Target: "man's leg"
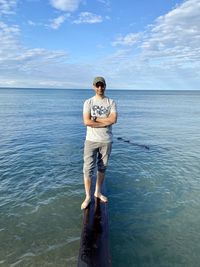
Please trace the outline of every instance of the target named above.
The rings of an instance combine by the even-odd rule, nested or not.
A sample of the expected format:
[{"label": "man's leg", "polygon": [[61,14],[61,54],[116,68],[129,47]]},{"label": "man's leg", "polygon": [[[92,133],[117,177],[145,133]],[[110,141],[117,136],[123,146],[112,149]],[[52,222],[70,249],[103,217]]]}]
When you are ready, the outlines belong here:
[{"label": "man's leg", "polygon": [[81,209],[85,209],[90,204],[91,198],[90,194],[91,186],[91,181],[94,168],[95,168],[96,160],[97,149],[94,142],[87,141],[85,142],[84,151],[84,164],[83,168],[84,176],[84,182],[86,197],[81,206]]},{"label": "man's leg", "polygon": [[102,194],[101,191],[105,176],[105,172],[108,164],[108,162],[112,147],[112,143],[107,143],[103,144],[99,147],[98,162],[97,161],[98,169],[97,175],[96,186],[94,196],[100,199],[101,201],[106,202],[108,201],[107,197]]},{"label": "man's leg", "polygon": [[81,206],[82,211],[83,209],[87,208],[87,207],[89,204],[91,200],[90,192],[91,188],[91,178],[89,177],[85,177],[84,175],[84,182],[86,197]]},{"label": "man's leg", "polygon": [[101,189],[104,181],[105,175],[105,173],[98,171],[97,170],[97,175],[96,184],[94,196],[100,199],[101,201],[106,202],[108,201],[106,196],[105,196],[101,193]]}]

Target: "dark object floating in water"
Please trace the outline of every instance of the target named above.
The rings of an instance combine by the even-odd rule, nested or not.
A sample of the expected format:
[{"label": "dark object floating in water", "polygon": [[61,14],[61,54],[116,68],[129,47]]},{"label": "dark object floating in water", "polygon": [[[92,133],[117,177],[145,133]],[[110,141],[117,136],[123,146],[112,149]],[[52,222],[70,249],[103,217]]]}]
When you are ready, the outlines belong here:
[{"label": "dark object floating in water", "polygon": [[80,243],[80,247],[78,261],[78,267],[112,267],[108,238],[108,213],[107,208],[108,204],[101,202],[98,198],[93,198],[90,204],[84,211],[82,230],[81,238]]},{"label": "dark object floating in water", "polygon": [[137,146],[142,147],[148,150],[150,149],[150,147],[146,145],[140,144],[133,142],[132,142],[129,140],[127,140],[121,137],[117,137],[117,140],[119,140],[130,144],[133,145]]}]

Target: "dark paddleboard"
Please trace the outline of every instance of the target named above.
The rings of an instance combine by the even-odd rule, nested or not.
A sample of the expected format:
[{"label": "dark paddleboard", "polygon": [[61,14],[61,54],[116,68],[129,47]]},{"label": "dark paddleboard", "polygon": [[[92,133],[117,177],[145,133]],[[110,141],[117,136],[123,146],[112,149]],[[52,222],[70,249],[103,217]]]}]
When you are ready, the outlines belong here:
[{"label": "dark paddleboard", "polygon": [[111,259],[108,236],[109,235],[108,222],[108,203],[102,203],[98,198],[93,198],[89,206],[83,212],[83,220],[81,237],[78,261],[78,267],[112,267]]}]

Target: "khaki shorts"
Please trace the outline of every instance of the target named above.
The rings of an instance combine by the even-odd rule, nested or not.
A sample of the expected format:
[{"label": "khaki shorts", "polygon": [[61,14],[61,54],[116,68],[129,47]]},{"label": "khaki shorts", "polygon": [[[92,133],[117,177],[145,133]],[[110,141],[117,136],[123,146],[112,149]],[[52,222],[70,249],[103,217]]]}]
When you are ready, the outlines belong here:
[{"label": "khaki shorts", "polygon": [[104,143],[94,142],[86,140],[85,142],[84,149],[84,164],[83,169],[84,177],[92,178],[93,174],[97,163],[97,170],[100,172],[105,173],[108,163],[109,157],[111,153],[112,147],[112,142],[108,143]]}]

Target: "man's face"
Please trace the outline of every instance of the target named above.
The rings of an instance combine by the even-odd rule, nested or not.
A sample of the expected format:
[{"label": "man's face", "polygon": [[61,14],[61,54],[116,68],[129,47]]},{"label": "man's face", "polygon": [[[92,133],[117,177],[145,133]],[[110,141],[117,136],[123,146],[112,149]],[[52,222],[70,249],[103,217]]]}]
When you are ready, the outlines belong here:
[{"label": "man's face", "polygon": [[100,82],[98,82],[94,85],[94,89],[97,95],[104,95],[105,89],[106,88],[104,83]]}]

